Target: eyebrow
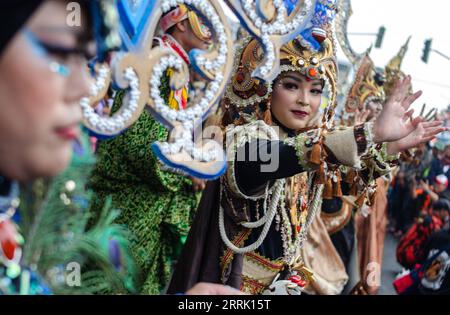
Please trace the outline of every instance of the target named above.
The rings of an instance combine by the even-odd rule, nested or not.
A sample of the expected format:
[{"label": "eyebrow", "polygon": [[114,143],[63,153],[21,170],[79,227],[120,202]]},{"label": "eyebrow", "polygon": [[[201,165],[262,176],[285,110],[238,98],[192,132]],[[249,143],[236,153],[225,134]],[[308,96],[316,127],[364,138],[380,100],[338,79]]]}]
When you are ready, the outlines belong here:
[{"label": "eyebrow", "polygon": [[[283,75],[282,79],[287,78],[289,78],[301,83],[303,82],[303,79],[300,78],[294,75],[290,75],[288,74],[284,76]],[[316,81],[311,84],[313,85],[318,85],[322,87],[322,83],[320,81]]]},{"label": "eyebrow", "polygon": [[296,76],[292,75],[288,75],[290,74],[283,76],[282,79],[289,78],[294,80],[298,82],[302,82],[304,81],[300,78]]}]

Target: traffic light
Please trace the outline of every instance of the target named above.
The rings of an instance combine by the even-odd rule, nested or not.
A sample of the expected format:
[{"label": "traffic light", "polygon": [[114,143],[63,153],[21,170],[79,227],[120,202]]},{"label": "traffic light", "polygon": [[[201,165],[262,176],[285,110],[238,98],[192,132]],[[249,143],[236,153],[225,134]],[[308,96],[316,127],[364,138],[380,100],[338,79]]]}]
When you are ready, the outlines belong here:
[{"label": "traffic light", "polygon": [[432,39],[427,39],[426,41],[425,39],[424,45],[422,58],[421,58],[424,63],[428,63],[429,57],[431,51]]},{"label": "traffic light", "polygon": [[375,44],[375,48],[381,48],[385,33],[386,29],[384,26],[381,26],[378,31],[376,40]]}]

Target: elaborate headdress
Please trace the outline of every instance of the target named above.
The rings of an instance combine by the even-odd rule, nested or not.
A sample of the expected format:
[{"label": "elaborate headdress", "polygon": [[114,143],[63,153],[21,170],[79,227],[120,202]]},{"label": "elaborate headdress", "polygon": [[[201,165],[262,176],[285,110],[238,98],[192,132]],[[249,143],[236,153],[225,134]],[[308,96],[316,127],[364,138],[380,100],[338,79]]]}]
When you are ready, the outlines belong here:
[{"label": "elaborate headdress", "polygon": [[[89,9],[85,13],[89,14],[93,28],[93,34],[95,38],[97,46],[97,53],[98,57],[102,62],[108,51],[120,49],[121,43],[117,29],[117,25],[118,21],[116,0],[105,0],[95,1],[79,0],[79,4],[83,4],[83,8]],[[43,0],[2,0],[0,6],[0,19],[4,22],[4,26],[0,32],[0,55],[13,37],[26,23],[32,15],[44,2]]]},{"label": "elaborate headdress", "polygon": [[[328,83],[330,92],[329,103],[323,122],[325,123],[331,120],[334,109],[336,96],[336,89],[337,67],[331,32],[330,23],[334,16],[334,5],[329,2],[319,3],[320,9],[316,9],[313,26],[305,31],[297,38],[289,42],[282,47],[280,53],[280,72],[295,71],[300,73],[310,79],[321,79]],[[241,120],[247,121],[251,119],[263,119],[268,122],[267,118],[270,108],[270,101],[273,82],[265,81],[252,77],[252,73],[260,64],[264,58],[264,52],[260,43],[252,37],[243,39],[237,51],[231,83],[227,88],[223,102],[225,109],[223,125]]]},{"label": "elaborate headdress", "polygon": [[357,109],[361,110],[365,109],[369,102],[375,100],[383,102],[385,97],[383,89],[384,78],[381,74],[376,72],[374,64],[369,55],[371,50],[371,46],[365,53],[355,53],[348,38],[348,33],[347,29],[349,20],[353,12],[352,11],[350,0],[338,0],[338,11],[335,22],[336,36],[342,50],[354,68],[354,74],[353,81],[346,94],[344,105],[344,110],[346,114],[350,113],[354,113]]},{"label": "elaborate headdress", "polygon": [[346,113],[354,113],[357,109],[364,110],[370,101],[379,101],[383,103],[387,97],[391,94],[396,82],[404,77],[404,73],[400,70],[401,64],[407,50],[410,39],[409,37],[407,41],[402,47],[399,52],[388,64],[384,70],[384,74],[376,72],[374,64],[369,55],[370,51],[369,51],[359,59],[354,78],[354,80],[347,94],[347,97],[344,103]]},{"label": "elaborate headdress", "polygon": [[353,83],[348,92],[345,104],[345,111],[348,113],[354,113],[357,109],[362,110],[372,101],[377,101],[384,102],[385,97],[383,87],[384,79],[381,74],[377,73],[373,62],[369,56],[369,52],[368,51],[360,61],[355,74]]},{"label": "elaborate headdress", "polygon": [[195,11],[190,9],[189,7],[183,4],[180,4],[172,10],[167,13],[162,17],[160,21],[160,26],[164,33],[165,32],[178,23],[187,19],[188,19],[194,33],[196,37],[202,40],[209,40],[211,37],[211,32],[209,28],[205,23],[203,19],[201,19]]}]

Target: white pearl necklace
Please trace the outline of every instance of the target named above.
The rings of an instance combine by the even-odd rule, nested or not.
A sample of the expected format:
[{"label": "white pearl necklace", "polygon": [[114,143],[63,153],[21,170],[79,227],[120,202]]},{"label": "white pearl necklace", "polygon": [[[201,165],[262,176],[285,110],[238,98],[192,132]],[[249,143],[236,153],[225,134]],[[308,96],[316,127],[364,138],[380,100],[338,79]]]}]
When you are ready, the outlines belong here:
[{"label": "white pearl necklace", "polygon": [[[83,115],[86,122],[86,127],[101,134],[118,134],[127,126],[127,122],[133,117],[138,108],[138,100],[141,93],[139,89],[139,80],[134,70],[130,67],[126,69],[124,77],[129,82],[130,90],[127,95],[129,95],[128,102],[125,102],[126,98],[124,98],[124,103],[120,111],[111,117],[103,117],[96,113],[94,108],[91,106],[89,98],[85,97],[80,100],[80,105],[82,108]],[[98,72],[98,75],[91,87],[91,96],[96,96],[105,86],[106,79],[110,75],[110,71],[106,66],[102,66]]]}]

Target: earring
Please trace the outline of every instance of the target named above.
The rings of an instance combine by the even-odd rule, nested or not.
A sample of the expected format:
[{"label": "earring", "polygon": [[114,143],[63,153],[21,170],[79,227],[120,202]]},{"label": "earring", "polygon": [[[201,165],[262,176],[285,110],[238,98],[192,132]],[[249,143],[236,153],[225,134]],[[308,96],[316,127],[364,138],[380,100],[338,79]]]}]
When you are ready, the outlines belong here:
[{"label": "earring", "polygon": [[273,121],[272,122],[271,111],[271,97],[270,95],[267,101],[266,108],[266,109],[263,115],[263,119],[266,124],[270,126],[272,125]]}]

